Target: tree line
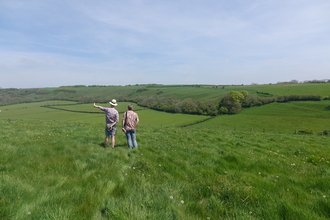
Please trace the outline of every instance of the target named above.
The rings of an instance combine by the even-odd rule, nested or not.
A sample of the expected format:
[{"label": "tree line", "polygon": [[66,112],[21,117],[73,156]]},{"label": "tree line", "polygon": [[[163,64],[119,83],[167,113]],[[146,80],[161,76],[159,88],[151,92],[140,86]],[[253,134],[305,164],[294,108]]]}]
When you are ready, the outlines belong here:
[{"label": "tree line", "polygon": [[307,80],[300,82],[299,81],[294,79],[294,80],[289,81],[277,82],[277,84],[287,84],[302,83],[330,83],[330,79],[326,79],[318,80],[317,79],[311,80]]},{"label": "tree line", "polygon": [[138,104],[138,105],[157,110],[173,113],[182,113],[204,115],[208,115],[213,116],[225,114],[237,114],[244,108],[259,106],[275,102],[281,102],[279,103],[294,101],[322,101],[322,95],[298,95],[276,96],[269,93],[270,97],[260,97],[250,94],[246,91],[239,92],[237,91],[233,91],[221,96],[217,99],[205,100],[193,100],[189,98],[182,100],[177,99],[175,96],[169,97],[162,97],[160,98],[156,95],[148,97],[140,96],[134,99],[127,99],[125,98],[121,101],[132,101]]},{"label": "tree line", "polygon": [[[220,96],[216,99],[204,100],[195,100],[188,98],[181,100],[174,96],[168,97],[159,97],[161,91],[149,97],[143,96],[135,96],[119,94],[116,101],[124,101],[137,103],[138,105],[152,109],[172,113],[180,113],[215,116],[225,114],[237,114],[244,108],[259,106],[275,102],[306,101],[318,101],[322,100],[322,96],[318,95],[294,95],[280,96],[278,97],[272,94],[257,91],[257,94],[261,94],[269,97],[260,97],[250,94],[246,91],[233,91]],[[30,94],[35,93],[40,95],[44,94],[48,94],[51,92],[41,89],[0,89],[0,105],[7,105],[28,102],[33,102],[37,100],[29,97]],[[59,100],[63,100],[76,101],[80,103],[91,103],[96,102],[103,103],[108,102],[108,99],[104,97],[82,96],[76,97],[61,96],[57,97],[53,96],[50,99],[48,95],[46,99],[38,98],[38,101]],[[60,92],[65,93],[75,93],[75,90],[60,89],[52,91],[56,94]],[[138,94],[146,90],[140,87],[134,94]]]},{"label": "tree line", "polygon": [[247,91],[237,92],[239,91],[231,91],[231,92],[221,96],[217,99],[205,100],[193,100],[189,98],[182,100],[177,99],[175,96],[169,97],[162,97],[160,98],[156,95],[148,97],[140,96],[134,99],[123,101],[134,101],[139,105],[145,107],[157,110],[173,113],[182,113],[214,116],[224,114],[235,114],[239,112],[244,108],[263,105],[276,101],[276,96],[268,97],[258,97],[248,93]]}]

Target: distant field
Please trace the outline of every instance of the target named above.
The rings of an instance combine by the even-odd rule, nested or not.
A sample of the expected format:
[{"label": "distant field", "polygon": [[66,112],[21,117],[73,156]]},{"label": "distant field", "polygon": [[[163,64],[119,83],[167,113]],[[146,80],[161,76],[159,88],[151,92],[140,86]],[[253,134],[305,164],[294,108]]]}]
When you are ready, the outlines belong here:
[{"label": "distant field", "polygon": [[[50,107],[52,107],[64,110],[80,112],[94,112],[103,113],[98,108],[94,108],[93,105],[94,104],[79,104],[75,103],[74,105],[63,105],[57,106],[55,105]],[[117,111],[121,113],[127,111],[127,108],[128,104],[133,104],[134,111],[138,111],[146,109],[147,108],[141,107],[133,103],[125,102],[120,102],[116,107]],[[97,105],[105,107],[110,107],[109,103],[96,103],[96,105]]]},{"label": "distant field", "polygon": [[[222,86],[210,85],[193,86],[181,85],[158,85],[147,87],[149,86],[138,86],[118,87],[90,88],[88,87],[84,88],[80,88],[76,91],[83,92],[87,95],[97,94],[101,96],[102,91],[109,90],[109,93],[116,94],[116,96],[123,94],[128,94],[133,91],[132,97],[140,96],[138,95],[149,97],[156,94],[160,97],[167,97],[174,96],[180,99],[191,98],[195,100],[199,100],[218,99],[222,95],[234,90],[235,91],[247,91],[251,94],[257,95],[257,91],[264,92],[279,96],[296,94],[307,95],[320,95],[324,97],[330,96],[330,83],[309,84],[305,83],[301,83],[297,84],[276,84],[254,85],[226,85]],[[136,91],[141,88],[148,89],[145,91],[136,93]]]},{"label": "distant field", "polygon": [[109,101],[113,98],[118,99],[125,98],[135,98],[139,96],[149,97],[155,95],[159,97],[175,97],[181,100],[188,98],[195,100],[204,100],[217,99],[222,95],[232,91],[247,91],[251,94],[258,95],[257,92],[261,92],[273,94],[278,96],[289,95],[321,95],[322,97],[326,97],[330,96],[330,83],[299,83],[295,84],[274,84],[252,85],[200,85],[196,86],[190,85],[143,85],[121,86],[93,87],[71,87],[49,88],[43,88],[47,93],[40,94],[32,93],[25,96],[37,100],[49,100],[54,98],[59,99],[77,99],[83,97],[87,98],[90,100],[95,100],[107,98]]},{"label": "distant field", "polygon": [[311,83],[301,83],[297,84],[283,84],[263,85],[249,86],[249,89],[250,88],[257,91],[265,92],[279,96],[290,95],[320,95],[324,97],[326,97],[330,96],[330,83],[317,83],[319,84]]},{"label": "distant field", "polygon": [[[41,102],[17,104],[17,105],[2,106],[2,111],[0,114],[0,119],[21,119],[44,120],[50,120],[71,121],[93,123],[104,123],[105,119],[102,111],[93,107],[93,104],[66,105],[69,104],[76,104],[76,102],[62,101],[46,102]],[[195,122],[207,119],[210,117],[208,116],[200,116],[184,114],[173,114],[147,109],[134,105],[137,112],[140,118],[140,126],[177,126],[195,123]],[[119,102],[116,109],[120,112],[120,121],[123,113],[127,109],[128,102]],[[40,107],[44,105],[53,105],[58,108],[64,109],[64,110]],[[71,111],[94,112],[94,113],[89,113],[71,112]],[[106,107],[110,105],[106,103],[101,104],[97,104]],[[94,114],[97,112],[101,114]],[[64,111],[69,109],[70,111]]]},{"label": "distant field", "polygon": [[[38,102],[36,103],[27,103],[15,105],[6,106],[2,106],[2,111],[0,114],[0,118],[7,119],[21,119],[44,120],[50,120],[71,121],[75,121],[84,122],[93,121],[97,123],[103,121],[104,119],[101,115],[95,114],[79,113],[64,111],[53,109],[41,107],[47,102]],[[71,102],[66,102],[67,104]]]},{"label": "distant field", "polygon": [[212,128],[217,128],[223,130],[228,130],[232,131],[236,128],[237,131],[250,131],[252,129],[260,132],[264,130],[268,132],[274,132],[272,131],[287,133],[294,133],[296,129],[299,130],[305,130],[310,129],[317,133],[326,130],[330,130],[330,109],[329,111],[330,101],[311,101],[267,104],[263,106],[250,108],[245,109],[238,114],[234,115],[223,115],[194,126],[200,126]]},{"label": "distant field", "polygon": [[148,125],[169,126],[179,126],[191,124],[200,121],[211,118],[209,116],[193,115],[185,114],[171,113],[167,113],[158,111],[150,110],[145,110],[141,111],[138,111],[139,117],[140,117],[141,125],[145,125],[150,126]]},{"label": "distant field", "polygon": [[[193,126],[197,127],[202,126],[213,128],[228,130],[233,129],[245,131],[249,130],[260,131],[273,131],[289,133],[295,132],[295,130],[302,130],[309,129],[315,132],[319,132],[330,129],[329,110],[330,102],[325,100],[319,102],[304,102],[274,103],[264,106],[245,109],[236,115],[230,115],[220,116]],[[115,94],[118,96],[125,94],[132,97],[143,96],[148,97],[157,94],[158,98],[175,96],[179,99],[191,98],[194,100],[200,100],[217,99],[222,95],[232,91],[247,91],[251,94],[260,95],[256,92],[270,93],[279,96],[296,94],[313,95],[320,95],[324,97],[330,96],[330,83],[322,83],[314,84],[300,83],[298,84],[276,84],[254,85],[201,85],[197,86],[189,85],[155,85],[149,86],[145,85],[141,86],[109,87],[92,87],[70,88],[91,96],[101,95],[103,93]],[[155,125],[176,125],[191,124],[192,121],[202,121],[206,117],[193,115],[169,114],[162,112],[144,110],[139,113],[142,117],[146,114],[145,120],[146,124]],[[141,92],[136,92],[142,88],[146,89]],[[89,106],[81,105],[82,109]],[[121,106],[117,106],[119,111],[125,111],[120,110]],[[71,106],[75,108],[80,106]]]},{"label": "distant field", "polygon": [[[248,108],[235,115],[223,115],[191,126],[196,127],[200,127],[212,129],[217,129],[229,131],[235,130],[240,131],[259,131],[287,133],[293,133],[297,130],[312,130],[316,133],[326,130],[330,130],[330,100],[310,101],[282,103],[274,103],[258,107]],[[62,101],[27,103],[7,106],[3,106],[0,115],[0,119],[22,119],[45,120],[54,120],[71,121],[93,123],[104,123],[104,117],[103,112],[89,104],[76,104],[76,102]],[[178,126],[189,125],[211,118],[207,116],[168,113],[147,109],[134,105],[137,112],[139,114],[141,126]],[[117,106],[121,118],[129,103],[121,102]],[[53,105],[57,108],[61,108],[63,110],[40,107],[44,105]],[[106,102],[98,105],[109,106]],[[94,112],[94,114],[90,113],[81,113],[78,111],[85,112]]]}]

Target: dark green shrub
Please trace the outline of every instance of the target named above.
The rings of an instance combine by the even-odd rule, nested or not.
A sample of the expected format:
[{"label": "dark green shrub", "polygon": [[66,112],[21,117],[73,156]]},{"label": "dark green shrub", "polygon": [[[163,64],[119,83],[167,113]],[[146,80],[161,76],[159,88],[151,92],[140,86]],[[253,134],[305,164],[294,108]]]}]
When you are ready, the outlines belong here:
[{"label": "dark green shrub", "polygon": [[313,130],[307,129],[303,130],[299,130],[298,133],[299,134],[314,134]]},{"label": "dark green shrub", "polygon": [[325,130],[321,132],[320,131],[319,135],[323,135],[326,136],[330,135],[330,130]]}]

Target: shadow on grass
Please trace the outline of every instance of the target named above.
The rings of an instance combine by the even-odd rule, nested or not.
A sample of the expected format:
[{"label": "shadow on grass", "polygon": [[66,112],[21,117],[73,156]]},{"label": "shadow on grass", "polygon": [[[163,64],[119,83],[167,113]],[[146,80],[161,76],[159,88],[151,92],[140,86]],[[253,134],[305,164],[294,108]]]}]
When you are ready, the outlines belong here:
[{"label": "shadow on grass", "polygon": [[[125,144],[115,144],[115,148],[122,147],[127,147],[127,148],[129,147]],[[94,143],[100,147],[104,148],[104,142],[100,142],[102,143]],[[111,148],[111,144],[109,143],[107,148]]]}]

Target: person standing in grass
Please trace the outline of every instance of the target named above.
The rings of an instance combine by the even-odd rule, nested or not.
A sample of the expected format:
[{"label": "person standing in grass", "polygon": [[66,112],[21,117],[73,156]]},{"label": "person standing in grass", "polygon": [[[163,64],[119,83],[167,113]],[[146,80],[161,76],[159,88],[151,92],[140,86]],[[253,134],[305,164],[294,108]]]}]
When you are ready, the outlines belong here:
[{"label": "person standing in grass", "polygon": [[114,148],[115,144],[116,127],[116,123],[119,122],[119,116],[118,112],[115,108],[115,106],[117,106],[116,100],[114,99],[110,102],[110,108],[108,108],[100,106],[94,104],[94,107],[98,108],[103,111],[105,112],[106,120],[105,136],[106,135],[104,142],[104,147],[107,148],[109,139],[111,136],[111,147]]},{"label": "person standing in grass", "polygon": [[128,146],[131,150],[133,145],[135,147],[133,148],[138,148],[138,145],[136,139],[136,128],[139,122],[139,118],[137,113],[133,111],[133,106],[134,105],[130,104],[128,106],[128,111],[127,111],[123,114],[122,123],[122,130],[125,132]]}]

